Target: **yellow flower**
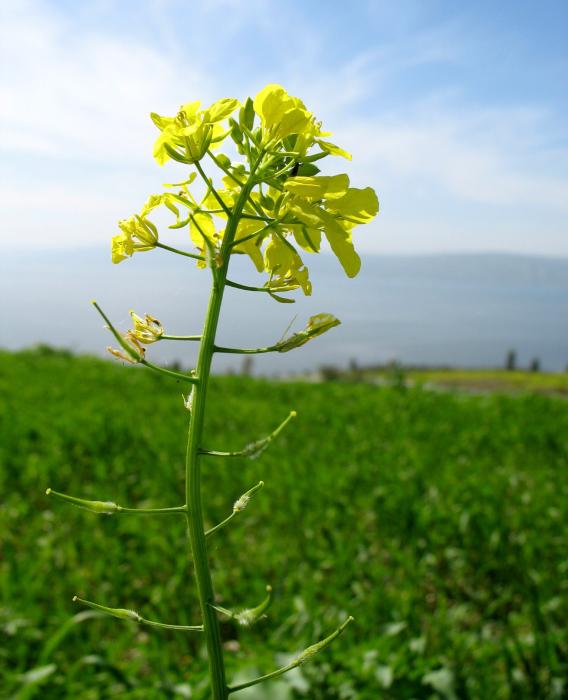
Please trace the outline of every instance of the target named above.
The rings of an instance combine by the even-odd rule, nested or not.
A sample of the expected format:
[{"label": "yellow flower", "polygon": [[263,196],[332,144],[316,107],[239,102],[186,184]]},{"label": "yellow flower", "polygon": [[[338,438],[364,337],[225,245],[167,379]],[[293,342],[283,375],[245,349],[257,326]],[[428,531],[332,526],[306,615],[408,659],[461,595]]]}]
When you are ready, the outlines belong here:
[{"label": "yellow flower", "polygon": [[271,286],[301,287],[307,296],[311,295],[312,287],[309,277],[308,271],[293,245],[282,236],[272,235],[264,253],[264,259],[265,269],[271,273]]},{"label": "yellow flower", "polygon": [[323,231],[332,249],[349,277],[354,277],[360,270],[360,259],[354,248],[352,240],[352,229],[359,224],[367,223],[375,217],[379,209],[378,197],[372,188],[359,189],[349,187],[349,179],[346,174],[333,176],[290,177],[284,184],[284,190],[290,194],[284,205],[285,209],[304,225],[299,236],[297,230],[293,230],[296,239],[303,248],[309,250],[302,240],[310,231],[319,230]]},{"label": "yellow flower", "polygon": [[121,233],[112,238],[111,245],[112,262],[116,264],[129,257],[136,251],[146,251],[155,248],[158,240],[158,233],[155,225],[145,216],[151,211],[162,203],[163,199],[163,195],[151,195],[143,207],[140,215],[135,215],[126,220],[122,220],[118,223]]},{"label": "yellow flower", "polygon": [[269,84],[258,93],[253,102],[254,109],[261,119],[266,142],[273,140],[279,141],[286,137],[294,134],[308,136],[312,143],[315,136],[320,134],[319,125],[316,124],[314,115],[307,110],[303,102],[298,98],[290,96],[282,86],[274,84]]},{"label": "yellow flower", "polygon": [[202,159],[209,147],[217,145],[230,133],[223,128],[221,122],[228,118],[237,108],[239,104],[237,100],[232,98],[223,98],[204,110],[199,110],[200,102],[184,103],[175,117],[165,117],[154,113],[150,115],[154,123],[161,131],[154,145],[154,157],[161,166],[171,158],[183,163],[192,164]]},{"label": "yellow flower", "polygon": [[116,349],[111,346],[107,347],[107,351],[114,356],[132,364],[137,364],[143,361],[145,356],[145,348],[141,345],[139,341],[131,331],[129,331],[121,335],[115,335],[123,350]]},{"label": "yellow flower", "polygon": [[130,335],[143,344],[149,344],[160,340],[164,332],[162,324],[156,319],[148,314],[145,314],[144,319],[137,315],[134,311],[129,311],[133,322],[133,329],[130,333]]}]

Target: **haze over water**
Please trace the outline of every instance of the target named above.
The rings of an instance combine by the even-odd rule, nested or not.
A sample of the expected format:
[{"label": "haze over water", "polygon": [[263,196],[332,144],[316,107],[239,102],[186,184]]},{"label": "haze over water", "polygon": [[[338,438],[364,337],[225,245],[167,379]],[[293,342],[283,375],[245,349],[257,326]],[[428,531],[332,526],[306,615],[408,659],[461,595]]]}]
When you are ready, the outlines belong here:
[{"label": "haze over water", "polygon": [[[352,359],[363,365],[397,360],[405,364],[464,366],[503,366],[506,351],[516,349],[519,366],[525,366],[536,356],[544,370],[561,371],[568,365],[568,260],[516,255],[470,254],[415,256],[365,256],[359,277],[349,280],[330,256],[306,257],[314,287],[312,298],[296,294],[297,304],[279,304],[263,295],[227,289],[218,343],[244,347],[267,346],[280,339],[291,322],[291,330],[299,330],[310,315],[323,311],[334,313],[343,324],[301,349],[286,354],[274,353],[254,357],[254,372],[261,374],[284,373],[314,369],[323,364],[346,366]],[[107,251],[99,249],[78,252],[12,255],[0,271],[1,305],[0,346],[15,349],[41,342],[103,356],[112,339],[89,303],[95,297],[121,330],[130,327],[128,309],[157,316],[170,334],[192,334],[200,331],[207,300],[210,276],[185,260],[156,251],[152,254],[140,254],[116,267],[111,264]],[[148,357],[161,363],[179,359],[185,367],[195,360],[196,344],[163,341],[149,348]],[[230,277],[257,285],[263,279],[251,272],[249,260],[235,258]],[[231,355],[218,355],[214,364],[217,371],[240,367],[242,357]]]}]

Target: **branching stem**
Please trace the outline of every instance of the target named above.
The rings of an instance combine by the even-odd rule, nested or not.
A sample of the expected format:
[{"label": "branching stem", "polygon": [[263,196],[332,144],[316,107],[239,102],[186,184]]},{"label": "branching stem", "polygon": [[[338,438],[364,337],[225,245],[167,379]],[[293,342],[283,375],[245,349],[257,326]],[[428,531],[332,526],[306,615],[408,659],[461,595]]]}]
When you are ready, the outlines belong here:
[{"label": "branching stem", "polygon": [[[203,432],[206,398],[217,328],[230,258],[229,247],[234,239],[239,221],[252,189],[254,173],[262,157],[261,153],[251,171],[229,216],[225,230],[220,258],[223,262],[212,279],[212,287],[200,347],[196,371],[199,381],[195,386],[188,435],[186,459],[186,500],[189,510],[187,520],[195,573],[209,660],[212,700],[227,700],[228,695],[219,625],[215,610],[211,606],[215,604],[214,592],[209,565],[203,515],[200,478],[200,450]],[[196,166],[205,182],[210,182],[198,162]],[[223,209],[227,208],[213,187],[213,192]]]}]

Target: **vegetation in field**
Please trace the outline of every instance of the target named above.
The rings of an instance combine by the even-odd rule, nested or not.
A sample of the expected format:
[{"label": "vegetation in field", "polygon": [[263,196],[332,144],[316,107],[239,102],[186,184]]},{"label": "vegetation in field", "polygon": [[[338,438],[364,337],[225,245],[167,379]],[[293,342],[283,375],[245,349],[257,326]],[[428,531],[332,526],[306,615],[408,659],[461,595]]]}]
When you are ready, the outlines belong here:
[{"label": "vegetation in field", "polygon": [[[293,655],[352,613],[357,622],[319,658],[266,687],[241,692],[244,698],[309,699],[564,698],[568,671],[567,594],[568,552],[568,403],[548,396],[469,395],[430,392],[417,387],[269,382],[236,377],[216,377],[213,381],[205,434],[230,451],[270,431],[291,406],[302,406],[292,431],[285,432],[260,459],[218,459],[205,475],[206,523],[211,527],[230,513],[233,501],[262,477],[266,483],[250,505],[211,546],[213,573],[219,589],[231,598],[218,604],[264,599],[264,581],[273,584],[274,598],[267,622],[248,629],[223,622],[221,631],[229,670],[243,680],[288,662]],[[100,516],[45,499],[46,486],[127,505],[159,507],[176,503],[183,488],[184,420],[170,379],[88,358],[45,352],[0,353],[0,484],[4,500],[0,515],[0,660],[2,697],[58,699],[206,698],[207,666],[198,639],[117,620],[109,635],[109,621],[92,611],[78,613],[71,596],[89,593],[110,605],[135,609],[145,617],[192,624],[198,612],[196,597],[188,584],[184,519]]]},{"label": "vegetation in field", "polygon": [[568,372],[551,373],[536,371],[496,369],[483,368],[479,369],[455,368],[423,368],[407,367],[398,363],[391,363],[390,365],[379,368],[358,367],[355,363],[351,368],[344,370],[329,366],[320,369],[320,376],[325,380],[329,379],[353,381],[362,381],[395,384],[420,385],[432,388],[462,390],[476,392],[537,393],[557,395],[568,395]]}]

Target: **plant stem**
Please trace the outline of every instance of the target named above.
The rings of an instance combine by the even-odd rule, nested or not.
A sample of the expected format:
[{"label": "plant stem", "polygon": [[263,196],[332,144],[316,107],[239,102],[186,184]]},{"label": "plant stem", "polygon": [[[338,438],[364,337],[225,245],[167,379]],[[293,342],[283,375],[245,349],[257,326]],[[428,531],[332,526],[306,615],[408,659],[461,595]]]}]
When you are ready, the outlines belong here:
[{"label": "plant stem", "polygon": [[174,253],[187,257],[200,261],[204,261],[205,259],[203,256],[195,254],[175,248],[167,245],[160,242],[156,242],[155,246]]},{"label": "plant stem", "polygon": [[215,610],[211,607],[215,602],[212,580],[209,565],[203,518],[200,477],[200,452],[205,414],[206,397],[217,329],[230,257],[229,249],[236,232],[237,226],[253,185],[252,177],[256,168],[253,168],[249,179],[243,188],[227,223],[221,253],[222,265],[212,277],[212,286],[196,369],[197,381],[194,390],[193,404],[189,427],[186,458],[186,500],[189,510],[187,517],[189,534],[209,662],[212,700],[227,700],[229,691],[226,682],[222,647],[218,620]]}]

